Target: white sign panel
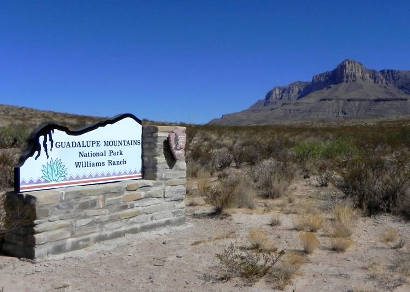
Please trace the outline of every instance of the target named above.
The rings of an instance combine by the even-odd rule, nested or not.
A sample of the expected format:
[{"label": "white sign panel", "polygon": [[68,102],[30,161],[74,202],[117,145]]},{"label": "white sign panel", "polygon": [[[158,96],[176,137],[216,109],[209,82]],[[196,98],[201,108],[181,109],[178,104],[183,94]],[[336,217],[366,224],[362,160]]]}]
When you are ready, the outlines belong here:
[{"label": "white sign panel", "polygon": [[27,191],[56,188],[68,186],[101,183],[142,178],[142,128],[141,121],[131,114],[125,114],[111,120],[104,121],[79,131],[71,131],[64,127],[56,125],[48,125],[42,128],[31,138],[30,149],[23,157],[20,166],[15,168],[15,191]]}]

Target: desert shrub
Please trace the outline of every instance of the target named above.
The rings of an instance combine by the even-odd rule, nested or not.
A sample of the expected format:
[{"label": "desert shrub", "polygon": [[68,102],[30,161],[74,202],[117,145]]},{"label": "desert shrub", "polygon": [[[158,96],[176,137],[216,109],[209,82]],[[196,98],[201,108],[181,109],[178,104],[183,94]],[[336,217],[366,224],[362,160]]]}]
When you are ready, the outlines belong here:
[{"label": "desert shrub", "polygon": [[352,231],[351,226],[348,226],[339,222],[334,222],[332,226],[331,236],[335,238],[347,238],[351,236],[352,235]]},{"label": "desert shrub", "polygon": [[211,186],[210,183],[210,173],[204,170],[199,170],[197,174],[197,181],[196,179],[197,184],[198,192],[200,196],[202,196],[206,197],[209,191]]},{"label": "desert shrub", "polygon": [[323,143],[319,142],[303,142],[295,145],[293,149],[294,154],[297,161],[302,162],[309,160],[314,159],[320,158],[320,156],[323,151],[324,147]]},{"label": "desert shrub", "polygon": [[268,252],[258,252],[251,250],[245,250],[237,246],[232,243],[216,256],[219,261],[219,266],[224,278],[228,279],[236,277],[240,277],[249,281],[253,281],[264,276],[272,270],[272,269],[280,259],[285,252],[274,253]]},{"label": "desert shrub", "polygon": [[351,161],[346,169],[343,173],[343,181],[339,187],[346,195],[353,198],[357,206],[363,209],[366,213],[370,215],[380,211],[392,211],[396,210],[401,198],[405,197],[405,190],[409,180],[409,171],[404,164],[394,161],[386,161],[378,157],[374,158],[360,159]]},{"label": "desert shrub", "polygon": [[398,206],[398,212],[409,219],[410,219],[410,186],[408,186],[400,200],[400,204]]},{"label": "desert shrub", "polygon": [[243,177],[239,182],[234,189],[233,200],[232,202],[233,206],[241,208],[248,208],[253,209],[255,206],[254,199],[256,195],[256,192],[248,178],[241,176]]},{"label": "desert shrub", "polygon": [[238,166],[245,163],[253,165],[254,164],[259,160],[259,155],[260,149],[259,145],[254,142],[256,141],[243,141],[245,142],[241,142],[237,143],[233,146],[232,153],[235,164]]},{"label": "desert shrub", "polygon": [[356,216],[356,212],[354,210],[350,205],[341,203],[336,205],[333,212],[335,221],[345,225],[347,226],[351,226]]},{"label": "desert shrub", "polygon": [[213,151],[212,152],[212,162],[213,168],[218,169],[222,169],[226,168],[230,166],[233,160],[233,156],[229,150],[230,149],[224,148],[220,148],[222,149],[217,149]]},{"label": "desert shrub", "polygon": [[205,200],[209,203],[214,206],[217,213],[219,213],[224,209],[231,206],[235,205],[241,207],[246,207],[253,208],[253,191],[249,183],[246,183],[246,178],[240,173],[232,173],[222,174],[218,181],[207,188],[203,195],[205,196]]},{"label": "desert shrub", "polygon": [[298,216],[294,225],[296,230],[301,230],[305,231],[314,232],[318,231],[322,226],[324,221],[322,216],[318,213],[316,212],[312,214],[304,214],[298,215]]},{"label": "desert shrub", "polygon": [[0,148],[23,148],[29,135],[29,131],[25,128],[16,126],[18,127],[14,127],[0,128]]},{"label": "desert shrub", "polygon": [[194,178],[198,176],[198,174],[202,168],[202,166],[198,163],[195,161],[189,161],[187,164],[187,172],[186,174],[188,178]]},{"label": "desert shrub", "polygon": [[279,263],[273,267],[271,271],[268,275],[268,281],[273,283],[273,288],[276,289],[284,290],[286,286],[290,284],[293,276],[294,276],[302,264],[306,261],[305,257],[297,253],[293,252],[290,252],[285,255]]},{"label": "desert shrub", "polygon": [[350,205],[342,203],[335,205],[333,212],[334,220],[332,227],[332,237],[337,238],[347,238],[351,236],[354,223],[356,217],[356,213]]},{"label": "desert shrub", "polygon": [[339,138],[337,139],[325,144],[320,154],[320,157],[324,159],[348,159],[358,154],[359,154],[359,150],[350,139],[343,138]]},{"label": "desert shrub", "polygon": [[397,241],[399,237],[398,231],[392,228],[388,228],[384,230],[380,237],[381,241],[385,243],[389,243]]},{"label": "desert shrub", "polygon": [[266,252],[272,251],[276,251],[277,249],[269,239],[267,233],[263,229],[259,228],[254,228],[256,229],[251,229],[248,234],[248,240],[251,244],[251,248],[254,249],[262,251],[268,251]]},{"label": "desert shrub", "polygon": [[313,233],[309,232],[301,232],[299,235],[299,237],[303,246],[303,249],[305,253],[310,254],[318,247],[319,247],[320,243],[316,236]]},{"label": "desert shrub", "polygon": [[252,175],[255,181],[258,188],[261,192],[262,196],[270,198],[276,198],[282,196],[293,178],[293,173],[290,167],[287,163],[283,162],[276,161],[272,159],[268,159],[262,161],[255,166],[252,170]]},{"label": "desert shrub", "polygon": [[220,213],[226,208],[230,206],[231,206],[233,199],[233,189],[228,189],[220,182],[213,184],[205,194],[205,201],[215,207],[215,211],[216,213]]},{"label": "desert shrub", "polygon": [[15,161],[12,155],[8,152],[1,152],[0,155],[0,189],[12,187],[13,183],[13,173]]},{"label": "desert shrub", "polygon": [[277,226],[281,225],[281,221],[279,216],[277,215],[273,215],[270,220],[270,221],[269,225],[272,226]]},{"label": "desert shrub", "polygon": [[351,246],[352,242],[352,240],[348,238],[334,238],[332,239],[331,240],[331,249],[337,252],[343,252],[347,250],[347,248]]}]

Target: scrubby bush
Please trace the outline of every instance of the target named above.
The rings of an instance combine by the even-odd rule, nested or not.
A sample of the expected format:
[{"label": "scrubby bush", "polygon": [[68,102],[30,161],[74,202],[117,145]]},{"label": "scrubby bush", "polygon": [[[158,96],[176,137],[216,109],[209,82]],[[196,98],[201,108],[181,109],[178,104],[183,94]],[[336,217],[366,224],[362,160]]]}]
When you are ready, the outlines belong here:
[{"label": "scrubby bush", "polygon": [[348,238],[335,238],[331,239],[331,249],[337,252],[343,252],[347,250],[347,248],[351,246],[352,242],[353,241]]},{"label": "scrubby bush", "polygon": [[281,225],[281,221],[279,216],[277,215],[273,215],[270,220],[269,225],[272,226],[277,226]]},{"label": "scrubby bush", "polygon": [[214,169],[223,169],[229,167],[233,161],[233,156],[229,150],[230,149],[224,148],[220,148],[222,149],[217,149],[213,151],[212,152],[212,164]]},{"label": "scrubby bush", "polygon": [[219,261],[219,267],[222,273],[223,278],[228,279],[236,277],[240,277],[252,282],[264,276],[273,269],[285,252],[274,253],[261,251],[245,250],[237,246],[232,243],[216,256]]},{"label": "scrubby bush", "polygon": [[297,230],[301,230],[305,231],[314,232],[318,231],[322,226],[324,221],[321,215],[320,214],[315,212],[316,213],[308,214],[302,214],[297,217],[295,224],[295,229]]},{"label": "scrubby bush", "polygon": [[203,194],[207,202],[214,206],[217,213],[220,213],[224,209],[231,206],[244,207],[253,208],[254,204],[253,203],[254,191],[251,187],[250,183],[247,183],[247,179],[241,173],[230,172],[226,173],[223,173],[216,183],[210,184],[208,188]]},{"label": "scrubby bush", "polygon": [[21,127],[10,127],[4,128],[0,128],[0,148],[23,148],[29,135],[29,131],[25,128]]},{"label": "scrubby bush", "polygon": [[384,230],[384,231],[381,235],[381,241],[385,243],[389,243],[397,241],[399,237],[398,231],[392,228],[388,228]]},{"label": "scrubby bush", "polygon": [[256,229],[251,229],[248,233],[248,240],[251,244],[251,248],[254,249],[262,251],[268,251],[266,252],[272,251],[276,251],[277,249],[269,239],[267,233],[267,232],[260,228],[254,228]]},{"label": "scrubby bush", "polygon": [[302,243],[304,252],[308,254],[311,254],[318,246],[319,248],[320,243],[316,236],[312,233],[310,232],[301,232],[299,235],[300,239]]},{"label": "scrubby bush", "polygon": [[356,205],[363,209],[366,213],[370,215],[380,211],[396,211],[401,201],[405,196],[405,192],[409,182],[409,171],[407,166],[397,161],[387,161],[377,157],[372,158],[364,158],[351,161],[342,175],[344,180],[339,187],[344,193],[355,201]]},{"label": "scrubby bush", "polygon": [[13,183],[13,171],[15,162],[13,156],[8,152],[0,152],[0,190],[6,188],[12,187]]},{"label": "scrubby bush", "polygon": [[289,165],[289,164],[271,159],[267,159],[262,161],[257,165],[253,168],[251,173],[262,196],[270,198],[276,198],[282,196],[288,187],[294,175]]},{"label": "scrubby bush", "polygon": [[244,141],[246,142],[241,142],[237,143],[233,146],[233,150],[232,152],[235,163],[238,166],[245,163],[253,165],[254,164],[258,162],[259,158],[260,149],[259,145],[254,142],[256,141]]}]

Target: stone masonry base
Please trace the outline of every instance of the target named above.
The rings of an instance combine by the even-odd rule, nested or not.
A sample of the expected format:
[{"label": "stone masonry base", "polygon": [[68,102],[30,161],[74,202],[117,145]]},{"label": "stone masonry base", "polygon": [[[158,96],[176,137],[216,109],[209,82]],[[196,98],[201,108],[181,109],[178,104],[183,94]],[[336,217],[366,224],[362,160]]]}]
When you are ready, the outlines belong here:
[{"label": "stone masonry base", "polygon": [[49,255],[62,253],[87,247],[99,241],[122,237],[127,233],[135,233],[169,225],[178,225],[185,222],[184,205],[184,200],[186,192],[186,165],[184,160],[174,160],[168,147],[167,138],[169,132],[176,127],[160,126],[143,126],[143,151],[144,179],[95,185],[61,188],[52,190],[18,193],[11,192],[7,194],[5,202],[6,215],[6,225],[10,228],[10,232],[5,235],[1,248],[2,252],[9,255],[34,259],[45,258]]}]

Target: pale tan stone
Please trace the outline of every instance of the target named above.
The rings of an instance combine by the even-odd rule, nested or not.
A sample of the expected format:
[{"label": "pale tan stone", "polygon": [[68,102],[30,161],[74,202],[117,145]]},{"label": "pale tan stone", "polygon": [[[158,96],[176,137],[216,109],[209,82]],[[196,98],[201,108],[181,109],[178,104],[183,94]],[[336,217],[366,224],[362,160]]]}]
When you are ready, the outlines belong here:
[{"label": "pale tan stone", "polygon": [[123,196],[123,201],[125,202],[129,202],[141,199],[142,197],[143,199],[143,195],[140,193],[130,193]]}]

